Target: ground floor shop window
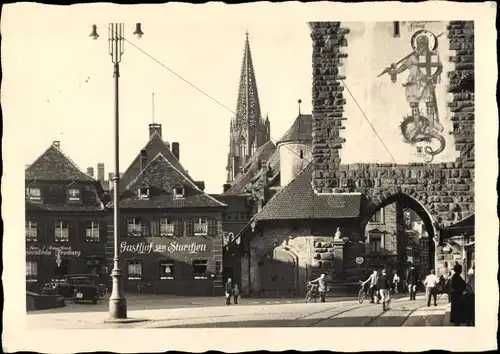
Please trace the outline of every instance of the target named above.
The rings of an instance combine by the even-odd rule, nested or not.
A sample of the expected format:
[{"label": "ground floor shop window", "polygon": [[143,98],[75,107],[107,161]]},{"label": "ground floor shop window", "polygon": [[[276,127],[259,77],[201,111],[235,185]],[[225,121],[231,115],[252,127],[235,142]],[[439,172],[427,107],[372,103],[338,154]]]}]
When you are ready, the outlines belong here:
[{"label": "ground floor shop window", "polygon": [[31,282],[35,282],[37,281],[38,271],[38,262],[36,261],[26,261],[26,279]]},{"label": "ground floor shop window", "polygon": [[160,279],[164,279],[165,280],[170,279],[174,279],[174,262],[169,260],[161,260],[160,263]]},{"label": "ground floor shop window", "polygon": [[129,280],[138,280],[142,278],[142,262],[137,260],[129,260],[128,263],[127,267],[128,277]]},{"label": "ground floor shop window", "polygon": [[208,261],[206,260],[194,260],[193,263],[193,271],[194,279],[207,279],[208,275],[207,273],[208,269]]}]

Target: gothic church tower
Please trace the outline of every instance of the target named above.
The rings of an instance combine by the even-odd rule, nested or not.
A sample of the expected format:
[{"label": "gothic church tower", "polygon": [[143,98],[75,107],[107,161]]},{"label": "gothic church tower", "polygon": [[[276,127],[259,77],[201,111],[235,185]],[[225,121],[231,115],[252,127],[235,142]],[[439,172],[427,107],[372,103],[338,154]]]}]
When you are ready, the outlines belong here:
[{"label": "gothic church tower", "polygon": [[227,168],[227,183],[231,184],[242,168],[258,148],[270,140],[270,123],[268,117],[264,120],[261,115],[260,105],[255,75],[247,31],[245,43],[236,108],[236,116],[233,117],[230,124],[230,138]]}]

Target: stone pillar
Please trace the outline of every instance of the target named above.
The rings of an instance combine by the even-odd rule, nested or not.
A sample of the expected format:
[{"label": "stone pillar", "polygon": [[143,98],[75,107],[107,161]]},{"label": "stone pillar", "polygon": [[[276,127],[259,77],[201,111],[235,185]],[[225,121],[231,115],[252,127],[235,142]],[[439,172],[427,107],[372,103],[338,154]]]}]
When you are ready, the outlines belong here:
[{"label": "stone pillar", "polygon": [[247,295],[251,294],[250,293],[250,284],[249,280],[250,276],[249,267],[249,256],[250,255],[246,254],[242,257],[241,262],[241,290],[242,294]]}]

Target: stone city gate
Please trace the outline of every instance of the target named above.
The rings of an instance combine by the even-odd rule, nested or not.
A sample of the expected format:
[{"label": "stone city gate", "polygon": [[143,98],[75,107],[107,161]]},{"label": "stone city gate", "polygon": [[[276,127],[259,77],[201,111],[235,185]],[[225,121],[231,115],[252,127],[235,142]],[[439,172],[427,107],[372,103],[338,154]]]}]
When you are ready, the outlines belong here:
[{"label": "stone city gate", "polygon": [[441,37],[440,45],[451,51],[452,55],[440,59],[454,64],[453,69],[447,72],[448,86],[448,103],[452,130],[443,132],[453,137],[458,156],[453,161],[440,163],[373,163],[343,164],[341,160],[341,149],[346,145],[346,139],[340,136],[350,118],[345,113],[346,98],[349,94],[344,85],[346,78],[342,73],[342,67],[353,55],[365,55],[365,53],[349,52],[349,28],[345,23],[335,22],[310,22],[313,51],[313,154],[314,163],[313,186],[317,193],[338,193],[361,192],[365,197],[361,219],[367,220],[387,199],[400,194],[405,194],[420,203],[432,219],[435,235],[434,242],[439,245],[439,229],[456,223],[474,213],[474,62],[474,23],[470,21],[450,21],[446,27],[446,35]]}]

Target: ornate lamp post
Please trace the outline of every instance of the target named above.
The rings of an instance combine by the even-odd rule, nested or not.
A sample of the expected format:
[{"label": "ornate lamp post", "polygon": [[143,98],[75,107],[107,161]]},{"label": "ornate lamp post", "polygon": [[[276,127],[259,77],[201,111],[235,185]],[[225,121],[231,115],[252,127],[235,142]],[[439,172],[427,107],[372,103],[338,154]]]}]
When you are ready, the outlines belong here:
[{"label": "ornate lamp post", "polygon": [[[112,178],[113,183],[114,227],[114,262],[111,276],[113,280],[112,292],[109,301],[109,313],[110,319],[127,319],[127,306],[126,299],[123,293],[122,284],[122,279],[123,273],[119,263],[119,211],[119,183],[120,179],[119,158],[119,66],[124,50],[124,23],[109,23],[108,30],[109,52],[111,57],[114,69],[115,93],[115,116],[114,135],[115,149],[114,153],[115,167],[115,172]],[[134,34],[140,39],[143,34],[140,23],[137,23]],[[94,23],[90,37],[96,41],[99,37],[97,31],[97,27]]]}]

